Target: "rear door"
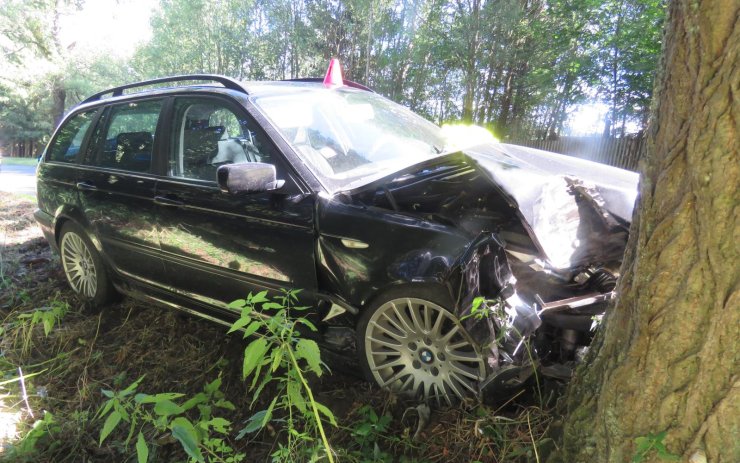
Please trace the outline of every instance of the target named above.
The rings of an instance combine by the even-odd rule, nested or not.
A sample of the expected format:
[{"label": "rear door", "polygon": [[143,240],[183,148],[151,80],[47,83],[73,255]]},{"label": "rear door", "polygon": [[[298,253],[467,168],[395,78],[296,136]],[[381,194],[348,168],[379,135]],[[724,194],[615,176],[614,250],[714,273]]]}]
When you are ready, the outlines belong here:
[{"label": "rear door", "polygon": [[152,171],[153,159],[161,147],[158,125],[165,100],[160,98],[131,101],[110,106],[104,112],[91,140],[92,146],[80,169],[77,186],[84,213],[93,229],[111,266],[120,274],[146,283],[162,284],[164,276],[163,264],[159,255],[159,247],[153,203],[156,179]]},{"label": "rear door", "polygon": [[[156,195],[160,240],[169,281],[178,293],[197,300],[220,306],[260,289],[300,288],[310,295],[316,288],[313,223],[314,197],[304,189],[269,139],[240,106],[225,98],[204,96],[200,97],[177,97],[174,102],[169,140],[169,161],[167,177],[159,179]],[[257,161],[275,164],[279,179],[285,180],[285,185],[277,191],[251,194],[231,195],[222,193],[217,186],[216,173],[219,164]]]},{"label": "rear door", "polygon": [[71,215],[85,226],[84,218],[79,212],[78,193],[76,187],[82,153],[90,138],[90,132],[101,110],[93,109],[73,115],[66,119],[47,148],[43,162],[39,164],[37,171],[37,194],[39,208],[48,214],[55,215],[57,211],[64,210],[66,214]]}]

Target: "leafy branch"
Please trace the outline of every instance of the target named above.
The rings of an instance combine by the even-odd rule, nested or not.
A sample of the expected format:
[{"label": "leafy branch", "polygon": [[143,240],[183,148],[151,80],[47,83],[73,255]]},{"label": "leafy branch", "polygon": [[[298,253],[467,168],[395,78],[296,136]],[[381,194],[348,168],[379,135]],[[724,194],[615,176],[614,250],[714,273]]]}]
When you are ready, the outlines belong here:
[{"label": "leafy branch", "polygon": [[[275,411],[281,410],[288,415],[286,420],[288,441],[287,447],[282,447],[272,456],[276,459],[290,459],[295,446],[302,442],[309,442],[314,431],[318,433],[329,461],[333,463],[333,452],[327,439],[323,424],[324,419],[336,427],[336,421],[332,412],[325,406],[316,401],[306,378],[305,373],[321,376],[324,366],[320,358],[320,350],[315,341],[301,337],[298,326],[316,332],[316,327],[304,317],[295,317],[296,313],[306,311],[308,307],[296,306],[298,290],[283,290],[279,296],[269,301],[266,290],[233,302],[228,307],[241,311],[240,318],[230,327],[229,334],[242,329],[244,338],[257,335],[245,348],[242,372],[243,379],[252,378],[249,390],[254,392],[252,404],[256,402],[267,385],[274,384],[278,389],[268,408],[252,415],[238,437],[260,430],[273,420]],[[300,433],[296,427],[299,420],[305,423],[308,432]]]}]

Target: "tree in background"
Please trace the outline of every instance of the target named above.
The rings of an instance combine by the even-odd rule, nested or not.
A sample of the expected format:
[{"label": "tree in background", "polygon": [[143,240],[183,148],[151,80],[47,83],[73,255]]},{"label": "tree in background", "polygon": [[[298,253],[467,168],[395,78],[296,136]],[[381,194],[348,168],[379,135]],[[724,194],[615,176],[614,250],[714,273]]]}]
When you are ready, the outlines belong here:
[{"label": "tree in background", "polygon": [[559,137],[573,105],[596,95],[609,104],[614,127],[625,127],[627,122],[644,122],[659,48],[663,13],[661,1],[611,0],[605,3],[595,0],[500,0],[350,0],[342,3],[326,0],[261,0],[249,1],[163,0],[152,21],[154,36],[134,58],[134,68],[145,77],[191,72],[218,72],[249,80],[280,79],[322,75],[330,57],[341,58],[348,78],[356,80],[438,122],[463,120],[487,126],[503,137]]},{"label": "tree in background", "polygon": [[0,144],[18,145],[43,143],[64,112],[86,95],[113,85],[152,77],[200,72],[223,74],[249,80],[281,79],[322,75],[330,57],[341,58],[347,78],[363,83],[439,123],[462,120],[486,126],[502,139],[558,138],[563,132],[570,109],[590,98],[599,98],[611,107],[607,136],[622,135],[629,123],[644,122],[658,52],[663,0],[346,0],[161,0],[151,18],[153,36],[126,62],[61,43],[58,18],[83,6],[84,0],[3,0],[0,16],[0,45],[4,57],[0,69],[1,111]]},{"label": "tree in background", "polygon": [[588,360],[571,383],[567,400],[568,416],[564,428],[564,462],[625,462],[636,456],[638,461],[680,455],[682,461],[740,462],[740,349],[737,342],[740,337],[740,225],[738,219],[740,172],[738,137],[740,130],[740,4],[735,0],[712,0],[699,3],[687,0],[675,0],[670,7],[662,71],[656,90],[656,106],[649,132],[647,161],[640,185],[640,204],[623,265],[617,306],[606,317],[603,331],[597,337]]},{"label": "tree in background", "polygon": [[125,79],[126,66],[107,55],[76,51],[74,43],[62,44],[59,21],[62,15],[71,13],[81,7],[82,0],[40,0],[32,2],[17,0],[5,0],[0,15],[0,51],[2,57],[0,67],[0,146],[6,154],[25,156],[36,156],[67,109],[97,89]]}]

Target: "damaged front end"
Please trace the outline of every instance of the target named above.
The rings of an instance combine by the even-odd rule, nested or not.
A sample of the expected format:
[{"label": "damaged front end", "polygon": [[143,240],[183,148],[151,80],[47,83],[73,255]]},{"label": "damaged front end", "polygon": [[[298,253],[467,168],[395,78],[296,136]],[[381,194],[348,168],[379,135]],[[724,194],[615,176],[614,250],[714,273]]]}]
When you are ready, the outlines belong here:
[{"label": "damaged front end", "polygon": [[[479,385],[480,394],[483,399],[499,398],[517,390],[538,370],[545,375],[563,379],[569,378],[571,365],[577,348],[586,346],[590,340],[594,317],[603,314],[607,304],[614,296],[615,275],[603,269],[578,273],[574,278],[583,281],[568,288],[575,294],[565,298],[544,301],[538,293],[532,291],[538,286],[526,287],[515,276],[514,268],[521,272],[522,263],[506,251],[506,245],[495,233],[481,233],[471,244],[453,269],[449,282],[456,297],[457,314],[463,326],[478,347],[487,367],[488,375]],[[562,281],[540,268],[543,277],[538,283],[544,294],[552,294],[553,281]],[[531,274],[526,282],[533,284]],[[512,269],[510,259],[516,262]]]},{"label": "damaged front end", "polygon": [[481,233],[461,257],[459,264],[454,270],[457,275],[458,284],[457,299],[458,315],[464,327],[481,351],[490,374],[478,385],[483,398],[520,387],[533,373],[537,367],[537,359],[533,356],[529,346],[525,344],[542,324],[536,306],[529,304],[518,295],[516,287],[517,281],[511,269],[504,249],[505,243],[493,233]]},{"label": "damaged front end", "polygon": [[[520,241],[509,244],[501,237],[511,231],[492,224],[473,240],[450,273],[449,280],[457,302],[458,316],[481,350],[490,374],[479,386],[483,397],[519,387],[538,369],[545,375],[566,379],[570,376],[573,361],[590,342],[595,321],[603,314],[614,293],[622,256],[626,245],[636,186],[637,176],[617,169],[589,164],[570,169],[550,163],[549,170],[531,166],[529,162],[542,154],[516,147],[490,146],[468,155],[501,195],[514,206],[533,246],[522,246]],[[593,178],[592,168],[613,175],[597,183]],[[544,161],[563,162],[560,158],[544,152]]]},{"label": "damaged front end", "polygon": [[[521,387],[534,372],[567,379],[574,359],[591,342],[593,319],[601,315],[612,297],[627,240],[638,176],[617,169],[508,145],[492,144],[465,151],[444,155],[410,167],[373,182],[328,198],[320,207],[318,255],[328,293],[343,294],[348,302],[362,308],[389,288],[445,287],[454,304],[450,308],[465,330],[485,364],[485,373],[477,381],[478,392],[483,398],[502,397]],[[343,244],[349,238],[368,244],[367,251],[358,252]]]}]

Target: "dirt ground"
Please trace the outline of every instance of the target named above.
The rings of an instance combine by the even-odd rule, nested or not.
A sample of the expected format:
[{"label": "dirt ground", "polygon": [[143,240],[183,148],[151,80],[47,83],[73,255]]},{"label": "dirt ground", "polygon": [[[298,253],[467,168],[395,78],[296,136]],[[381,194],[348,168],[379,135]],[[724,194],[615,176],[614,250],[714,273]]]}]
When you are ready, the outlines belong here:
[{"label": "dirt ground", "polygon": [[[125,298],[100,310],[82,307],[66,284],[58,257],[53,254],[33,220],[34,199],[0,192],[0,317],[3,321],[0,342],[0,461],[98,462],[137,461],[134,445],[124,446],[125,432],[117,429],[100,447],[98,440],[103,421],[95,415],[105,399],[101,389],[120,390],[143,375],[138,391],[152,394],[164,392],[197,393],[209,382],[222,376],[222,391],[237,408],[223,415],[235,425],[228,444],[248,456],[244,461],[270,461],[269,455],[286,436],[277,422],[263,432],[237,440],[236,435],[253,412],[263,409],[270,399],[268,390],[250,409],[251,395],[241,377],[242,354],[245,341],[239,336],[227,336],[225,327],[168,309]],[[318,401],[329,406],[337,418],[338,427],[330,427],[328,437],[340,461],[371,462],[375,461],[464,462],[535,461],[553,442],[544,437],[554,419],[544,407],[519,400],[497,409],[470,402],[448,410],[436,410],[420,424],[415,404],[408,403],[355,377],[335,371],[312,383]],[[66,302],[70,308],[59,324],[46,335],[40,323],[28,330],[18,322],[19,315]],[[187,461],[186,455],[175,441],[160,435],[151,446],[149,461]],[[369,437],[364,433],[370,420],[367,404],[376,416],[388,416],[386,427],[376,427]]]}]

